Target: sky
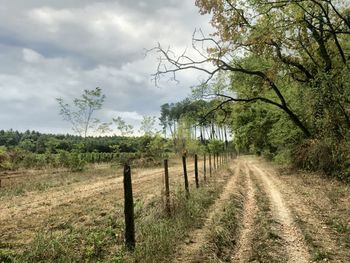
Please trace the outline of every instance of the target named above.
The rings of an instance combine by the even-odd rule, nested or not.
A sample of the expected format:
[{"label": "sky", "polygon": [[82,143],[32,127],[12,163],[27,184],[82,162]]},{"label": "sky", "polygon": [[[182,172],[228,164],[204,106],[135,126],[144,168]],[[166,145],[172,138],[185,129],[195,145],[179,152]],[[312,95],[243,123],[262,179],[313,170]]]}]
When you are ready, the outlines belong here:
[{"label": "sky", "polygon": [[144,54],[158,43],[165,47],[169,46],[174,50],[180,52],[191,46],[191,38],[194,30],[199,27],[206,33],[210,32],[209,17],[200,15],[193,0],[94,0],[0,0],[0,129],[12,129],[21,131],[32,130],[48,133],[73,133],[69,123],[62,120],[56,98],[62,98],[69,103],[75,98],[79,97],[85,89],[91,90],[99,86],[106,97],[103,107],[96,115],[102,122],[109,122],[114,117],[120,116],[128,123],[134,125],[137,131],[143,116],[159,116],[160,106],[165,103],[179,101],[191,94],[191,86],[198,84],[201,77],[195,72],[186,72],[178,76],[179,83],[163,80],[158,87],[153,83],[151,75],[156,72],[157,55],[153,53]]}]

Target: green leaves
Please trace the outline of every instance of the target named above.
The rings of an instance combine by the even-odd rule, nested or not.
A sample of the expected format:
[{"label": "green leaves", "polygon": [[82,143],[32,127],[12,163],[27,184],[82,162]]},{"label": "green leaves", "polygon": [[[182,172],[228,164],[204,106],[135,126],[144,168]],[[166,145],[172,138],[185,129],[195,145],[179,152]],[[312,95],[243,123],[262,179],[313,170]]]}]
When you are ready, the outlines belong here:
[{"label": "green leaves", "polygon": [[[101,88],[97,87],[92,90],[84,90],[80,98],[75,98],[72,105],[65,103],[61,97],[56,99],[59,105],[60,109],[60,114],[64,120],[68,121],[72,125],[72,129],[80,135],[86,137],[91,129],[96,128],[100,121],[97,119],[92,118],[94,112],[101,109],[104,101],[105,100],[105,96],[102,92]],[[104,125],[99,127],[106,129],[106,125]]]}]

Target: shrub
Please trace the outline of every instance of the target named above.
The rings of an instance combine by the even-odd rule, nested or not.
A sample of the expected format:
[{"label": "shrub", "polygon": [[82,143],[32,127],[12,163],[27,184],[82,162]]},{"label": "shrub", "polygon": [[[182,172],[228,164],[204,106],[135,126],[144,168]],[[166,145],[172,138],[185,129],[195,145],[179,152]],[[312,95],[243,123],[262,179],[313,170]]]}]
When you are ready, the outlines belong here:
[{"label": "shrub", "polygon": [[331,175],[339,179],[346,181],[350,181],[350,142],[333,142],[330,140],[324,140],[310,139],[303,142],[303,143],[296,147],[292,153],[292,159],[295,166],[314,171],[321,171],[327,175]]},{"label": "shrub", "polygon": [[0,149],[0,170],[7,170],[11,169],[10,159],[8,155],[5,147],[1,146]]}]

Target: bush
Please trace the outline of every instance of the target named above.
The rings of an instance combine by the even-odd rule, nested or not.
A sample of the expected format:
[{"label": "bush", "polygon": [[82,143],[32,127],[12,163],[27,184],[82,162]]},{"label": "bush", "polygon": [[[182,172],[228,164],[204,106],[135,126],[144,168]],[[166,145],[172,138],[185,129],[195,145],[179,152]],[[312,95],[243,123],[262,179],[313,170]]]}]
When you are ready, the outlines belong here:
[{"label": "bush", "polygon": [[303,143],[296,147],[292,153],[293,164],[298,167],[313,171],[321,171],[327,175],[331,175],[339,179],[346,181],[350,181],[350,142],[339,142],[335,143],[330,140],[324,140],[310,139],[303,142]]},{"label": "bush", "polygon": [[290,163],[291,159],[291,150],[289,149],[283,149],[285,150],[280,150],[272,159],[275,161],[280,164],[286,164]]},{"label": "bush", "polygon": [[72,153],[70,154],[69,155],[68,168],[73,172],[78,172],[84,170],[86,163],[81,157],[78,153]]},{"label": "bush", "polygon": [[77,172],[81,171],[85,168],[86,162],[81,154],[77,153],[70,153],[66,151],[60,151],[56,159],[60,166],[70,169],[73,172]]},{"label": "bush", "polygon": [[10,159],[7,153],[6,148],[1,146],[0,149],[0,170],[7,170],[11,169]]}]

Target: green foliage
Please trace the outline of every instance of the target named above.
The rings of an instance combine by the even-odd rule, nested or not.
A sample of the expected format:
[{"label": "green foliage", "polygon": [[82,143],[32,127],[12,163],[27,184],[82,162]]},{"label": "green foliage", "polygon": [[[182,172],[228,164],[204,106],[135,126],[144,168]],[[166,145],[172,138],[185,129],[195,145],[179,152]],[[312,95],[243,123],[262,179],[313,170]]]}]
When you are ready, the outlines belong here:
[{"label": "green foliage", "polygon": [[146,145],[144,152],[145,155],[149,157],[152,157],[156,159],[160,159],[165,156],[164,155],[167,149],[167,141],[158,134],[154,135],[156,136],[151,137]]},{"label": "green foliage", "polygon": [[[161,107],[161,115],[160,120],[165,136],[170,132],[170,136],[173,142],[173,149],[176,154],[187,154],[192,155],[198,153],[207,151],[207,145],[209,141],[214,140],[225,142],[225,149],[228,144],[228,124],[224,122],[226,115],[219,111],[211,111],[214,109],[221,103],[219,100],[213,100],[207,101],[199,99],[197,100],[186,99],[177,103],[163,104]],[[226,108],[225,110],[226,114],[230,110]],[[224,146],[221,150],[220,151],[224,150]]]},{"label": "green foliage", "polygon": [[3,263],[11,263],[16,262],[15,260],[15,256],[13,252],[11,251],[0,249],[0,262]]},{"label": "green foliage", "polygon": [[75,152],[71,153],[65,152],[66,151],[61,151],[57,157],[59,161],[58,163],[62,166],[66,168],[68,168],[73,172],[79,172],[83,170],[86,164],[86,160],[88,156],[85,156],[85,159],[83,155]]},{"label": "green foliage", "polygon": [[[96,111],[101,109],[106,96],[102,94],[101,88],[97,87],[93,90],[84,90],[84,91],[80,98],[75,98],[72,105],[67,104],[62,98],[56,98],[60,108],[60,114],[64,120],[69,122],[72,126],[72,129],[81,136],[85,137],[88,135],[88,131],[93,128],[96,128],[98,123],[101,122],[97,119],[93,118],[93,113]],[[99,128],[105,129],[105,123]]]},{"label": "green foliage", "polygon": [[6,150],[6,147],[2,146],[0,146],[0,170],[9,170],[11,167],[10,159],[8,154]]},{"label": "green foliage", "polygon": [[[151,136],[131,137],[114,136],[102,137],[90,137],[84,138],[80,136],[66,135],[40,134],[42,133],[26,131],[24,134],[16,131],[6,131],[0,130],[0,142],[1,152],[0,163],[4,169],[16,169],[20,167],[30,168],[57,167],[63,167],[72,168],[76,165],[79,167],[83,166],[83,162],[90,163],[117,162],[124,160],[134,160],[140,158],[142,154],[145,158],[157,159],[170,151],[169,140],[162,138],[158,133]],[[24,142],[31,141],[36,147],[32,148],[22,147]],[[81,171],[81,168],[76,169]]]},{"label": "green foliage", "polygon": [[[267,4],[263,1],[221,1],[197,0],[196,4],[202,14],[210,14],[212,18],[211,22],[215,29],[214,40],[206,38],[199,34],[195,38],[204,37],[199,43],[206,43],[210,46],[202,51],[207,60],[217,66],[213,72],[219,76],[210,75],[211,82],[201,86],[211,93],[218,94],[222,98],[242,104],[232,106],[232,125],[236,148],[242,152],[250,152],[263,155],[281,162],[292,161],[300,167],[324,172],[344,179],[349,177],[348,159],[350,152],[348,145],[350,122],[350,69],[349,65],[350,39],[349,6],[343,1],[315,1],[311,0],[299,1],[294,0],[281,3],[273,2]],[[177,62],[189,55],[186,54],[172,61],[166,58],[168,73],[189,68],[207,69],[204,65],[205,60],[200,62],[189,59],[188,63]]]},{"label": "green foliage", "polygon": [[152,116],[143,116],[143,118],[141,122],[140,132],[144,134],[143,135],[147,136],[151,136],[151,135],[155,134],[155,127],[156,117]]},{"label": "green foliage", "polygon": [[321,171],[328,175],[331,175],[345,181],[350,181],[350,152],[349,150],[350,144],[347,142],[341,145],[331,139],[325,140],[326,139],[321,140],[313,139],[304,141],[303,144],[298,145],[295,149],[293,153],[293,161],[296,166],[301,167],[305,169],[312,170],[316,169]]},{"label": "green foliage", "polygon": [[208,145],[209,152],[212,153],[217,154],[223,151],[224,147],[224,143],[221,141],[217,140],[213,140],[209,142]]},{"label": "green foliage", "polygon": [[119,132],[121,136],[129,136],[133,134],[133,126],[129,124],[128,124],[119,116],[115,118],[113,118],[113,121],[116,125]]}]

